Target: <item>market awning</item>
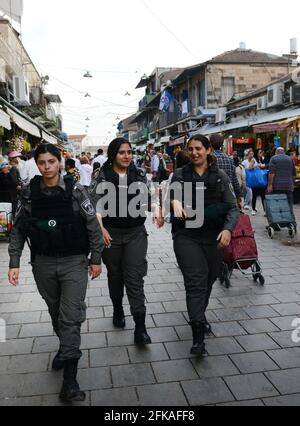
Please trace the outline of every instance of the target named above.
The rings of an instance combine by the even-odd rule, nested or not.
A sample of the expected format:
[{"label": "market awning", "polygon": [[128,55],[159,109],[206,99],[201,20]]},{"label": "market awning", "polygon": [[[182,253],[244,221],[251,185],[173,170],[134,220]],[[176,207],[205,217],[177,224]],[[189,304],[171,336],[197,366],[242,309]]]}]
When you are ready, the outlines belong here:
[{"label": "market awning", "polygon": [[11,124],[9,115],[7,115],[4,111],[0,109],[0,127],[3,127],[7,129],[7,130],[11,130]]},{"label": "market awning", "polygon": [[281,121],[270,123],[259,125],[253,126],[253,130],[255,134],[260,133],[266,133],[283,130],[293,126],[294,121],[299,120],[300,116],[295,116],[297,117],[290,118],[283,121]]},{"label": "market awning", "polygon": [[8,108],[7,111],[12,120],[19,128],[32,135],[38,138],[41,138],[41,133],[38,127],[25,118],[24,118],[20,115],[12,110]]},{"label": "market awning", "polygon": [[42,138],[47,142],[54,145],[57,145],[58,143],[57,139],[53,136],[52,136],[47,133],[43,131],[42,132]]},{"label": "market awning", "polygon": [[185,136],[183,137],[182,137],[170,142],[169,145],[171,147],[179,145],[184,144],[186,140],[186,136]]},{"label": "market awning", "polygon": [[171,137],[169,136],[165,136],[161,137],[159,141],[161,144],[168,143],[170,142]]}]

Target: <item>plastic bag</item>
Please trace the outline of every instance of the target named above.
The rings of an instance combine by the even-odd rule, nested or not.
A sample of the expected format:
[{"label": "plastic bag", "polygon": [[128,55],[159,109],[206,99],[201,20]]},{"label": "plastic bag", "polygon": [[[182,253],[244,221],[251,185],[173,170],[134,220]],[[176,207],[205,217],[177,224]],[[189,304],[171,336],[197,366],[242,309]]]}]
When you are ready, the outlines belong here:
[{"label": "plastic bag", "polygon": [[266,170],[262,170],[258,168],[257,168],[253,170],[246,170],[246,177],[247,187],[252,189],[259,188],[266,188],[268,185],[268,171]]}]

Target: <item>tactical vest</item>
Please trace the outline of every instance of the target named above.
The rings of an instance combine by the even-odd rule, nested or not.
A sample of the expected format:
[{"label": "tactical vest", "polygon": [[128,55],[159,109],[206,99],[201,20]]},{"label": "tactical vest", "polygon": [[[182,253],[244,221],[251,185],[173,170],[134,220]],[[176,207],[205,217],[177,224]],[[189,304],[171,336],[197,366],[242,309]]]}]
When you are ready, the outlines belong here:
[{"label": "tactical vest", "polygon": [[66,191],[61,191],[52,196],[44,194],[41,190],[41,184],[42,178],[38,176],[30,182],[31,195],[30,199],[31,203],[31,216],[24,221],[24,229],[26,236],[30,241],[31,250],[34,255],[39,255],[60,258],[83,254],[88,255],[90,250],[88,237],[85,222],[79,211],[74,213],[73,204],[73,195],[74,183],[73,179],[65,178]]},{"label": "tactical vest", "polygon": [[[146,181],[145,174],[140,170],[135,167],[130,170],[127,180],[127,217],[120,217],[120,196],[119,177],[109,168],[103,168],[98,178],[98,183],[105,182],[113,183],[115,187],[116,201],[116,217],[112,217],[108,216],[103,218],[103,223],[104,227],[107,227],[123,229],[139,227],[144,225],[146,221],[148,211],[151,204],[151,197],[148,192],[144,193],[146,185]],[[140,216],[136,218],[130,216],[128,210],[130,204],[139,194],[143,192],[145,204],[136,206],[140,212]],[[129,194],[128,190],[131,183],[141,183],[141,191],[134,194]]]},{"label": "tactical vest", "polygon": [[[181,183],[192,183],[192,206],[193,210],[196,210],[197,190],[197,183],[204,183],[204,223],[200,231],[205,232],[211,230],[215,232],[221,231],[225,223],[227,214],[229,210],[229,206],[225,203],[222,202],[222,177],[218,168],[216,165],[211,165],[203,180],[196,180],[194,174],[193,167],[190,165],[186,165],[182,170],[182,175],[183,179]],[[186,221],[179,220],[174,217],[172,232],[174,233],[181,229],[186,229]],[[194,218],[189,218],[189,220],[195,220],[195,216]],[[184,196],[182,198],[184,202]]]}]

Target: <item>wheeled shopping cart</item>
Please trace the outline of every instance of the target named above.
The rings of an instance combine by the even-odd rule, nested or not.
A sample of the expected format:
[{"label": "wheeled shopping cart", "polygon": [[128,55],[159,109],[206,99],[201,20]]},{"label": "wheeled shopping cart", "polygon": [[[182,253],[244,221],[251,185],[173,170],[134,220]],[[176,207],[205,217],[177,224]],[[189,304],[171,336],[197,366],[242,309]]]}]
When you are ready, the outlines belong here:
[{"label": "wheeled shopping cart", "polygon": [[265,204],[266,214],[269,226],[267,228],[269,238],[273,239],[275,235],[275,232],[279,232],[286,228],[288,231],[288,235],[292,238],[294,238],[296,233],[296,228],[294,224],[295,219],[294,218],[290,206],[287,195],[283,194],[270,194],[266,196]]},{"label": "wheeled shopping cart", "polygon": [[262,286],[265,284],[265,280],[262,274],[262,268],[258,258],[258,253],[254,231],[251,224],[250,218],[246,215],[242,213],[238,224],[232,234],[232,238],[231,243],[226,250],[220,278],[221,284],[225,285],[226,288],[230,288],[231,284],[230,280],[234,270],[239,270],[243,275],[248,276],[252,275],[255,282],[259,281]]}]

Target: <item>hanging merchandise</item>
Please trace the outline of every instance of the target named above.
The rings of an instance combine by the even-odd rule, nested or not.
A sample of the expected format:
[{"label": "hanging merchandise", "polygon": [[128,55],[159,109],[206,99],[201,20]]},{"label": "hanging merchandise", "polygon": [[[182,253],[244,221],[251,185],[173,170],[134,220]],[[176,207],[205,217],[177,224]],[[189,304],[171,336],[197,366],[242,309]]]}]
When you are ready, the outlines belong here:
[{"label": "hanging merchandise", "polygon": [[261,150],[263,147],[263,143],[261,138],[258,138],[256,142],[256,148],[257,150]]},{"label": "hanging merchandise", "polygon": [[280,136],[275,136],[274,139],[274,144],[276,148],[282,147],[281,146],[281,140]]},{"label": "hanging merchandise", "polygon": [[299,135],[297,134],[293,136],[292,141],[292,146],[295,148],[299,146]]},{"label": "hanging merchandise", "polygon": [[9,151],[16,151],[20,153],[24,150],[24,144],[25,140],[23,136],[14,136],[9,142]]}]

